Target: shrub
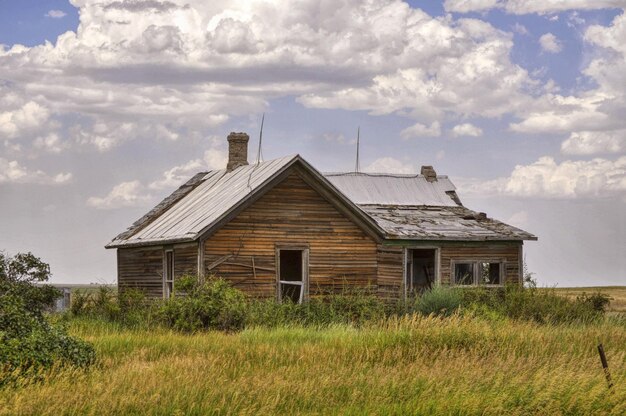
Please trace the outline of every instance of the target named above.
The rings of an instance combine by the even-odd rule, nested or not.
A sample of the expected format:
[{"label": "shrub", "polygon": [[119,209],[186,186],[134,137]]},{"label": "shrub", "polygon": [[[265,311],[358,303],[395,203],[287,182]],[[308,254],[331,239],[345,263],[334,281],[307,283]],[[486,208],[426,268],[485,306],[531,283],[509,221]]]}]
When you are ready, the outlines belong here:
[{"label": "shrub", "polygon": [[609,300],[605,295],[588,296],[584,294],[573,300],[559,295],[552,289],[523,288],[517,285],[511,285],[501,288],[465,288],[461,291],[463,307],[484,312],[488,310],[496,312],[501,315],[514,319],[532,321],[539,323],[581,323],[595,321],[601,317]]},{"label": "shrub", "polygon": [[577,296],[576,301],[587,305],[591,307],[595,311],[603,313],[605,312],[611,301],[611,297],[607,295],[600,292],[596,292],[592,294],[588,295],[587,293],[583,292],[581,295]]},{"label": "shrub", "polygon": [[387,316],[386,305],[368,288],[353,288],[345,287],[340,293],[334,293],[322,294],[312,297],[306,302],[299,304],[287,301],[278,304],[274,299],[254,300],[249,300],[247,314],[246,325],[253,326],[275,327],[285,325],[324,326],[335,324],[349,324],[359,326],[366,322],[379,320]]},{"label": "shrub", "polygon": [[437,286],[425,292],[415,300],[415,311],[427,316],[431,314],[442,316],[449,316],[457,310],[458,310],[462,303],[462,297],[460,293],[460,289]]},{"label": "shrub", "polygon": [[51,306],[60,293],[55,288],[45,285],[36,287],[35,282],[45,282],[50,275],[49,266],[30,253],[21,253],[11,258],[0,252],[0,385],[15,379],[17,374],[22,373],[28,374],[57,365],[88,366],[95,361],[95,353],[93,347],[87,343],[69,336],[63,327],[50,324],[44,317],[44,311]]},{"label": "shrub", "polygon": [[186,332],[192,332],[209,329],[232,330],[237,330],[242,328],[245,322],[246,310],[246,298],[242,292],[232,287],[229,283],[222,279],[210,278],[205,281],[200,281],[194,276],[186,276],[177,280],[173,297],[161,304],[159,312],[162,323],[174,329]]}]

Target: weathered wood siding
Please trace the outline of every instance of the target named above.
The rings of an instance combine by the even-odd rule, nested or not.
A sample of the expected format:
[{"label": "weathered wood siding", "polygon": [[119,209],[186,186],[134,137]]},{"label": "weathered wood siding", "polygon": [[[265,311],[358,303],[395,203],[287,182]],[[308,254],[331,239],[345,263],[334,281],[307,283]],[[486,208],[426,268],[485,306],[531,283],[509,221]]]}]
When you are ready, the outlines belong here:
[{"label": "weathered wood siding", "polygon": [[395,246],[389,246],[379,245],[377,250],[378,268],[378,294],[381,298],[390,299],[401,297],[403,293],[404,257],[404,251],[403,247]]},{"label": "weathered wood siding", "polygon": [[[132,288],[140,290],[150,297],[163,297],[163,281],[164,249],[160,247],[148,248],[138,248],[118,249],[118,286],[121,291]],[[168,247],[174,251],[174,273],[175,279],[187,274],[197,275],[197,244]]]},{"label": "weathered wood siding", "polygon": [[471,260],[475,261],[486,260],[505,260],[505,283],[520,283],[519,279],[520,265],[520,251],[521,244],[507,243],[485,243],[450,244],[441,246],[441,263],[440,267],[442,284],[450,284],[451,280],[451,264],[453,260]]},{"label": "weathered wood siding", "polygon": [[143,291],[147,296],[154,297],[163,297],[163,250],[160,246],[156,248],[122,248],[118,249],[118,287],[121,292],[127,289],[137,289]]},{"label": "weathered wood siding", "polygon": [[[441,284],[448,286],[451,282],[451,265],[453,260],[459,261],[463,260],[478,261],[482,260],[505,261],[505,283],[520,283],[521,252],[522,243],[497,243],[487,242],[483,243],[441,242],[427,242],[426,247],[440,247],[440,257],[439,276]],[[403,295],[404,270],[404,247],[396,244],[392,245],[379,245],[378,252],[378,292],[381,297],[386,298],[398,297]],[[411,243],[408,247],[419,248],[420,244]]]},{"label": "weathered wood siding", "polygon": [[192,245],[174,246],[174,272],[175,280],[185,275],[197,275],[197,269],[198,265],[197,258],[198,252],[197,243]]},{"label": "weathered wood siding", "polygon": [[[322,293],[341,290],[345,286],[375,286],[377,277],[377,246],[374,241],[305,182],[297,173],[293,173],[205,241],[204,260],[207,275],[211,273],[229,280],[237,287],[254,296],[263,297],[272,297],[276,295],[276,275],[275,252],[276,245],[309,246],[309,294],[313,296]],[[216,266],[209,270],[211,265]]]}]

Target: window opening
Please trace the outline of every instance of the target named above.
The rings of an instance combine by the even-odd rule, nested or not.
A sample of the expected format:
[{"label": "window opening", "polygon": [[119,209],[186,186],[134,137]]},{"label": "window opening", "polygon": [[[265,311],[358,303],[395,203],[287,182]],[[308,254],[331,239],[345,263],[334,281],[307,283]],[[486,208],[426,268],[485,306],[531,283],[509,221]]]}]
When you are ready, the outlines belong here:
[{"label": "window opening", "polygon": [[170,298],[174,290],[174,254],[172,250],[170,250],[165,252],[166,260],[165,270],[164,277],[165,289],[164,296],[166,298]]},{"label": "window opening", "polygon": [[294,303],[301,303],[304,298],[304,271],[303,250],[279,250],[279,272],[278,293],[280,301],[290,301]]}]

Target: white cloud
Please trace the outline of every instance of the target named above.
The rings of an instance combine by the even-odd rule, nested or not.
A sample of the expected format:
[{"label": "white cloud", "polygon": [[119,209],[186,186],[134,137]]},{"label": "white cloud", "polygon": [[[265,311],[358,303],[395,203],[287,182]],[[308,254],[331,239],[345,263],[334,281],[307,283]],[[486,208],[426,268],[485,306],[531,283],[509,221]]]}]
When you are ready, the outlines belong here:
[{"label": "white cloud", "polygon": [[515,213],[505,221],[507,223],[520,228],[524,228],[528,226],[528,222],[529,218],[528,212],[526,210],[522,210]]},{"label": "white cloud", "polygon": [[341,145],[348,144],[356,144],[356,138],[346,138],[344,134],[335,132],[328,132],[322,134],[322,138],[327,142],[329,142],[336,143]]},{"label": "white cloud", "polygon": [[441,135],[441,130],[439,122],[435,121],[429,126],[424,125],[420,123],[417,123],[409,127],[402,130],[400,136],[404,139],[408,139],[418,137],[437,137]]},{"label": "white cloud", "polygon": [[559,53],[562,49],[562,43],[554,34],[550,33],[546,33],[539,38],[539,43],[543,51],[550,53]]},{"label": "white cloud", "polygon": [[125,207],[146,206],[153,201],[153,196],[149,191],[158,191],[168,189],[173,191],[177,187],[181,185],[197,173],[209,170],[225,169],[227,161],[227,153],[219,149],[212,148],[204,152],[203,159],[195,159],[181,165],[172,168],[165,171],[160,179],[151,182],[146,186],[141,181],[137,180],[123,182],[113,187],[111,191],[104,197],[90,197],[87,201],[87,205],[98,209],[112,209]]},{"label": "white cloud", "polygon": [[11,139],[36,130],[42,127],[48,120],[51,112],[45,107],[33,101],[29,101],[24,104],[10,111],[0,112],[0,138],[7,138]]},{"label": "white cloud", "polygon": [[0,157],[0,183],[36,184],[45,185],[60,185],[69,182],[72,178],[72,173],[59,173],[55,175],[50,175],[40,170],[30,170],[21,165],[17,160],[10,161]]},{"label": "white cloud", "polygon": [[452,135],[456,137],[464,136],[468,136],[477,137],[482,136],[483,132],[482,129],[469,123],[464,123],[456,126],[452,130]]},{"label": "white cloud", "polygon": [[[589,63],[582,72],[596,85],[575,95],[566,96],[550,93],[538,97],[526,111],[518,111],[521,120],[510,125],[511,130],[526,133],[565,133],[570,134],[583,131],[609,132],[626,129],[626,118],[622,115],[626,114],[626,14],[622,13],[614,18],[610,26],[590,25],[583,35],[584,41],[595,48]],[[580,142],[580,139],[575,139],[571,142]]]},{"label": "white cloud", "polygon": [[39,136],[34,142],[34,147],[36,148],[43,149],[51,153],[59,153],[63,150],[68,147],[68,144],[62,141],[57,133],[52,132],[44,136]]},{"label": "white cloud", "polygon": [[138,180],[133,181],[123,182],[113,187],[111,191],[104,197],[92,197],[88,198],[87,203],[88,206],[99,209],[112,209],[126,207],[144,206],[153,198],[145,192],[145,188]]},{"label": "white cloud", "polygon": [[516,22],[512,27],[513,30],[517,33],[521,35],[528,35],[529,33],[528,29],[523,25],[518,22]]},{"label": "white cloud", "polygon": [[54,10],[49,10],[45,15],[45,17],[51,17],[49,18],[59,19],[65,17],[67,14],[64,12],[60,10],[56,10],[52,9]]},{"label": "white cloud", "polygon": [[626,194],[626,155],[614,161],[598,158],[587,161],[565,161],[558,163],[551,157],[544,156],[530,165],[517,165],[509,177],[473,185],[468,190],[473,193],[486,193],[490,192],[520,197],[547,198],[586,198],[609,197]]},{"label": "white cloud", "polygon": [[482,12],[494,8],[504,9],[507,13],[520,15],[533,13],[546,14],[569,10],[594,10],[610,8],[626,8],[626,0],[552,0],[446,0],[444,4],[446,11],[451,12],[465,13],[472,12]]},{"label": "white cloud", "polygon": [[498,30],[487,23],[476,19],[462,19],[451,24],[419,15],[415,11],[414,24],[406,29],[406,35],[402,42],[408,45],[396,59],[395,67],[382,71],[363,86],[351,86],[341,89],[305,94],[297,100],[307,106],[321,108],[340,108],[352,110],[366,110],[374,114],[397,113],[427,122],[442,121],[447,113],[469,116],[495,117],[527,107],[532,99],[526,92],[537,84],[529,76],[527,71],[511,62],[512,35]]},{"label": "white cloud", "polygon": [[445,10],[449,12],[465,13],[472,12],[477,12],[486,11],[501,6],[501,1],[497,0],[445,0],[444,5]]},{"label": "white cloud", "polygon": [[365,167],[364,171],[372,173],[386,173],[407,174],[416,173],[414,166],[409,163],[405,163],[399,160],[392,157],[383,157],[377,159],[367,166]]},{"label": "white cloud", "polygon": [[561,147],[562,153],[572,155],[587,155],[617,153],[626,153],[626,130],[617,130],[613,131],[584,131],[572,133],[569,138],[562,142]]},{"label": "white cloud", "polygon": [[[80,127],[74,129],[70,142],[90,145],[100,151],[112,149],[122,142],[143,137],[142,129],[135,128],[125,134],[118,130],[129,124],[164,125],[174,137],[192,131],[200,132],[224,123],[232,118],[262,112],[271,98],[295,95],[300,103],[310,107],[360,109],[376,114],[396,113],[429,125],[436,121],[443,122],[446,115],[497,117],[520,108],[526,108],[529,101],[528,89],[536,84],[524,69],[511,62],[512,36],[479,19],[437,19],[403,2],[389,0],[339,0],[331,6],[321,6],[317,0],[307,0],[285,7],[282,1],[211,2],[174,0],[169,2],[124,2],[105,0],[94,3],[77,0],[73,4],[79,8],[80,25],[77,31],[64,33],[54,42],[32,47],[17,45],[0,52],[0,79],[7,80],[2,92],[26,98],[49,110],[59,120],[80,118]],[[102,130],[96,127],[101,124],[109,126]]]},{"label": "white cloud", "polygon": [[198,159],[192,160],[182,165],[177,166],[164,172],[161,179],[151,182],[147,188],[156,190],[165,189],[172,189],[182,184],[196,174],[202,171],[225,169],[228,157],[226,152],[216,149],[210,149],[205,152],[203,159]]}]

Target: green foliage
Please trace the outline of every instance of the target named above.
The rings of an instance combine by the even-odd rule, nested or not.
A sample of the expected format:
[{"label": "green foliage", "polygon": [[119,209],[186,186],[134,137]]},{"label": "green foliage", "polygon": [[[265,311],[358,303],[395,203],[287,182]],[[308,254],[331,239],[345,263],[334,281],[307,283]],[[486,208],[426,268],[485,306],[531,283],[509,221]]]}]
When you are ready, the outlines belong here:
[{"label": "green foliage", "polygon": [[420,296],[416,298],[414,310],[424,315],[428,315],[432,314],[442,316],[449,316],[453,313],[458,310],[462,302],[461,289],[449,288],[437,286],[425,292]]},{"label": "green foliage", "polygon": [[246,324],[250,326],[257,326],[272,327],[298,325],[322,327],[337,324],[348,324],[359,326],[367,322],[382,320],[387,316],[388,312],[385,304],[368,289],[350,288],[345,288],[343,292],[314,297],[301,304],[286,301],[281,304],[272,299],[262,300],[249,300]]},{"label": "green foliage", "polygon": [[17,255],[12,258],[0,252],[0,386],[15,379],[18,373],[31,373],[57,365],[71,365],[81,367],[90,365],[95,359],[94,350],[89,344],[69,336],[63,327],[52,325],[45,319],[44,312],[60,294],[55,288],[47,285],[37,286],[33,283],[45,282],[50,275],[49,266],[30,253]]},{"label": "green foliage", "polygon": [[595,311],[605,313],[611,301],[611,297],[607,295],[600,292],[597,292],[590,294],[583,292],[581,295],[577,296],[576,301],[587,305],[591,307]]},{"label": "green foliage", "polygon": [[[598,294],[589,296],[583,295],[574,300],[559,295],[552,289],[523,288],[516,285],[512,285],[501,288],[465,288],[461,291],[463,307],[470,308],[474,312],[487,311],[491,314],[497,313],[504,317],[520,320],[532,321],[543,324],[576,323],[592,322],[601,318],[609,300],[605,295]],[[475,305],[483,305],[482,309],[476,307]]]},{"label": "green foliage", "polygon": [[237,330],[242,328],[245,322],[247,301],[244,294],[222,279],[211,278],[201,282],[194,276],[186,276],[176,281],[175,292],[172,298],[162,304],[159,310],[160,319],[163,324],[174,329],[185,332],[193,332],[210,329],[229,330]]},{"label": "green foliage", "polygon": [[481,317],[491,321],[511,319],[547,324],[594,322],[601,319],[609,301],[608,297],[599,293],[590,295],[584,294],[573,300],[559,295],[552,289],[524,288],[518,285],[492,288],[478,287],[454,287],[438,286],[414,299],[392,303],[386,303],[378,297],[372,288],[354,288],[347,286],[340,292],[313,296],[300,305],[289,302],[278,303],[273,299],[251,299],[222,279],[210,278],[202,283],[196,276],[186,276],[176,280],[174,293],[171,299],[147,301],[141,292],[126,290],[118,298],[111,289],[105,287],[94,293],[74,296],[72,310],[74,315],[95,317],[102,320],[132,327],[162,326],[184,332],[193,332],[213,329],[233,331],[248,327],[308,326],[321,327],[343,324],[358,326],[392,317],[415,313],[448,317],[459,311],[464,314]]},{"label": "green foliage", "polygon": [[75,291],[72,295],[72,301],[70,307],[70,312],[72,316],[81,317],[88,317],[116,323],[129,327],[149,327],[156,323],[158,312],[159,302],[149,301],[143,292],[135,289],[126,289],[120,293],[108,286],[100,286],[97,291]]}]

